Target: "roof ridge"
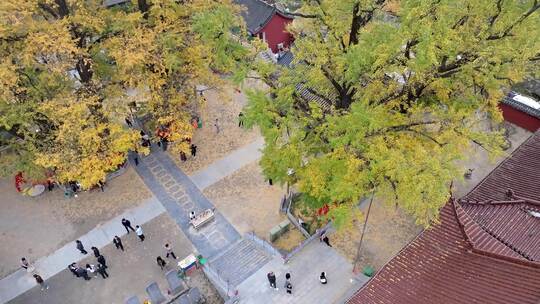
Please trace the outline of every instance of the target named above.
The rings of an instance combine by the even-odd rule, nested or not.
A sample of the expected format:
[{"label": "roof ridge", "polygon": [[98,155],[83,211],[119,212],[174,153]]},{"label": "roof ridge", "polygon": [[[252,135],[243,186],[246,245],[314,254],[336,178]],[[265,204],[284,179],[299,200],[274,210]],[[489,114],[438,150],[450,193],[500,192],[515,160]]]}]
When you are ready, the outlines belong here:
[{"label": "roof ridge", "polygon": [[531,257],[520,250],[488,229],[485,226],[478,222],[471,216],[454,200],[452,201],[457,221],[464,236],[468,244],[474,249],[478,251],[487,252],[492,255],[499,256],[505,256],[507,255],[493,253],[484,249],[481,249],[472,239],[469,235],[466,230],[466,229],[470,227],[465,227],[466,223],[464,223],[463,218],[464,217],[478,227],[485,233],[494,239],[508,249],[527,260],[533,262],[535,262]]},{"label": "roof ridge", "polygon": [[520,199],[512,200],[486,200],[482,201],[470,200],[459,200],[459,203],[461,203],[473,205],[496,205],[511,204],[526,203],[528,202],[524,199],[518,198]]},{"label": "roof ridge", "polygon": [[[532,262],[536,262],[532,257],[523,251],[514,246],[508,241],[492,231],[483,224],[477,221],[462,208],[459,206],[461,211],[467,218],[478,226],[483,231],[503,245],[507,248],[511,250],[525,259]],[[488,200],[490,201],[478,202],[474,203],[466,202],[465,203],[482,206],[489,205],[505,204],[522,203],[526,202],[522,200],[510,201],[498,201]],[[456,210],[456,215],[461,228],[463,226],[462,230],[465,235],[465,238],[471,247],[479,251],[486,251],[486,250],[478,248],[475,244],[469,237],[465,229],[465,225],[462,220],[459,216],[457,209]],[[490,253],[497,256],[505,256],[503,255],[494,253]],[[458,207],[458,205],[454,203],[454,208]]]},{"label": "roof ridge", "polygon": [[514,193],[514,197],[516,198],[524,201],[524,203],[527,203],[540,207],[540,201],[539,201],[525,197],[516,195]]}]

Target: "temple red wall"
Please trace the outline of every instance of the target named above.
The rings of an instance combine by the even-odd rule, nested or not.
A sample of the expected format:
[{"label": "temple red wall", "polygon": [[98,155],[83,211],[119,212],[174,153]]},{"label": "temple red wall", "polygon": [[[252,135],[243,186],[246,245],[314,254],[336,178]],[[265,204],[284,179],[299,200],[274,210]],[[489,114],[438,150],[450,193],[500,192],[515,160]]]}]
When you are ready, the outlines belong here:
[{"label": "temple red wall", "polygon": [[507,121],[532,132],[534,132],[540,128],[540,119],[537,118],[520,111],[510,106],[500,103],[499,107],[502,111],[504,119]]},{"label": "temple red wall", "polygon": [[285,48],[289,47],[293,40],[293,36],[285,30],[287,26],[293,20],[284,17],[278,14],[275,14],[270,21],[259,33],[259,37],[262,37],[262,33],[264,32],[267,43],[274,53],[278,52],[277,46],[279,43],[283,43]]}]

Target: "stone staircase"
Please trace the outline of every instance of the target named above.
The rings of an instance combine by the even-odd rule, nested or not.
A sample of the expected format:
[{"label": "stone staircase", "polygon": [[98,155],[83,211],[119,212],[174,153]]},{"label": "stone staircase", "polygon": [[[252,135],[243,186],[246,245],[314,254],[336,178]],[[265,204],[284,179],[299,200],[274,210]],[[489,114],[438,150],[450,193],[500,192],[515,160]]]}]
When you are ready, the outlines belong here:
[{"label": "stone staircase", "polygon": [[224,250],[219,254],[211,259],[208,264],[219,276],[224,281],[228,284],[229,288],[233,288],[238,285],[262,267],[272,259],[272,255],[253,241],[247,238],[242,238]]}]

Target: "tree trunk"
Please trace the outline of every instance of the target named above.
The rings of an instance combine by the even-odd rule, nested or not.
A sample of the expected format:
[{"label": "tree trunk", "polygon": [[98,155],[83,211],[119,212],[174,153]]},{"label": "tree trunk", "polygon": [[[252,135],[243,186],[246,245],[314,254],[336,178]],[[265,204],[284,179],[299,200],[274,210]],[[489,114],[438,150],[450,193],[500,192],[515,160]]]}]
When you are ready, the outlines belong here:
[{"label": "tree trunk", "polygon": [[82,83],[87,83],[91,80],[93,73],[92,69],[91,68],[91,61],[87,59],[84,58],[80,58],[76,65],[76,69],[80,77]]},{"label": "tree trunk", "polygon": [[66,0],[55,0],[55,2],[58,6],[58,14],[60,18],[63,18],[69,15],[69,8],[66,2]]}]

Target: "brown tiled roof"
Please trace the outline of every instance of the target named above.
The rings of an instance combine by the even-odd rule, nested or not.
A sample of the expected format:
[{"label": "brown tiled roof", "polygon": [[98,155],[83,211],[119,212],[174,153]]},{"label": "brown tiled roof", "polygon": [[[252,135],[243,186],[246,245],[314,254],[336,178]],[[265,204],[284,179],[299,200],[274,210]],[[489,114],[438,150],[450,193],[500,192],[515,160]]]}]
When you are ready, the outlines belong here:
[{"label": "brown tiled roof", "polygon": [[[538,304],[540,300],[540,265],[529,262],[522,263],[483,252],[484,246],[480,246],[480,250],[474,248],[472,244],[487,237],[485,232],[469,222],[468,216],[457,203],[449,202],[441,211],[439,224],[421,234],[378,272],[375,276],[346,303],[353,304],[465,304],[475,303],[498,304]],[[503,247],[493,248],[499,254],[512,254]]]},{"label": "brown tiled roof", "polygon": [[[540,304],[540,220],[535,212],[540,212],[540,159],[540,132],[537,132],[517,149],[511,156],[502,163],[459,203],[451,201],[441,209],[440,223],[422,233],[404,248],[349,300],[348,304],[444,304],[493,303]],[[507,194],[509,188],[514,190]]]},{"label": "brown tiled roof", "polygon": [[512,155],[503,162],[470,192],[463,199],[468,200],[484,201],[491,200],[507,200],[506,191],[511,188],[517,196],[523,196],[540,202],[540,130],[535,133],[511,154]]},{"label": "brown tiled roof", "polygon": [[478,245],[488,250],[492,250],[494,246],[500,246],[505,247],[509,254],[517,258],[531,261],[540,262],[540,219],[532,215],[531,211],[540,213],[540,202],[536,202],[528,200],[517,200],[513,201],[494,202],[496,201],[476,203],[463,202],[462,206],[465,211],[473,222],[483,231],[487,232],[492,238],[491,240],[484,240]]}]

